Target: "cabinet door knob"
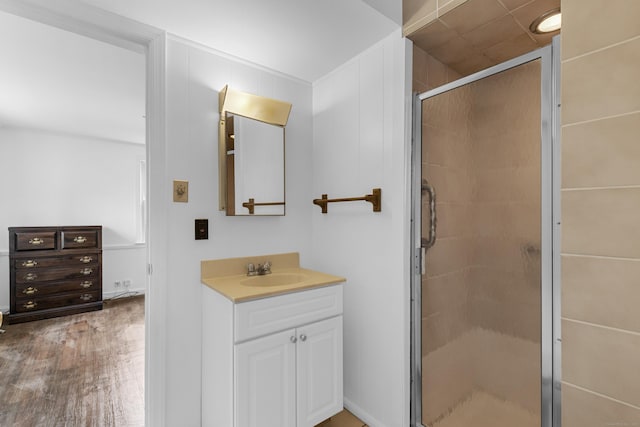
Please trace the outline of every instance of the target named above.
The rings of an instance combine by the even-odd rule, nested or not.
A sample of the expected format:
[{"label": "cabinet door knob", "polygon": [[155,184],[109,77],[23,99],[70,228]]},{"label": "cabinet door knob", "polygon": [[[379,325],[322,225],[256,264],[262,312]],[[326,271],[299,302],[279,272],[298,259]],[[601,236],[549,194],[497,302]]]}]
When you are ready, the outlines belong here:
[{"label": "cabinet door knob", "polygon": [[294,343],[294,345],[297,341],[297,337],[293,336],[291,336],[290,339],[291,343]]},{"label": "cabinet door knob", "polygon": [[301,334],[300,336],[300,340],[304,342],[305,341],[307,340],[307,336],[305,334]]}]

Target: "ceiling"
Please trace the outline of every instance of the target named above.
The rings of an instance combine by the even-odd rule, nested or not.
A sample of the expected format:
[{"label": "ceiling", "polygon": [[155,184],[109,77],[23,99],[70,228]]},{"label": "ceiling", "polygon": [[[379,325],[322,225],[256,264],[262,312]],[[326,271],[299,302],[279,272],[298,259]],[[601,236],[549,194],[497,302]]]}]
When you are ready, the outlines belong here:
[{"label": "ceiling", "polygon": [[[178,36],[311,83],[325,75],[354,56],[400,28],[402,19],[401,0],[161,0],[64,0],[59,3],[48,0],[19,0],[23,3],[54,10],[59,7],[63,15],[69,7],[84,11],[97,8],[161,29]],[[140,143],[145,142],[145,57],[141,54],[0,11],[0,117],[0,127],[34,128],[49,131]]]},{"label": "ceiling", "polygon": [[162,29],[179,36],[309,82],[313,82],[399,28],[401,24],[401,0],[180,0],[77,0],[113,13]]},{"label": "ceiling", "polygon": [[0,12],[0,56],[2,63],[0,70],[0,126],[35,129],[85,136],[139,143],[145,143],[145,59],[144,55],[6,13]]},{"label": "ceiling", "polygon": [[501,63],[549,44],[558,31],[542,35],[532,33],[529,29],[530,24],[543,13],[560,7],[560,0],[468,0],[434,20],[420,29],[408,35],[415,45],[463,76]]}]

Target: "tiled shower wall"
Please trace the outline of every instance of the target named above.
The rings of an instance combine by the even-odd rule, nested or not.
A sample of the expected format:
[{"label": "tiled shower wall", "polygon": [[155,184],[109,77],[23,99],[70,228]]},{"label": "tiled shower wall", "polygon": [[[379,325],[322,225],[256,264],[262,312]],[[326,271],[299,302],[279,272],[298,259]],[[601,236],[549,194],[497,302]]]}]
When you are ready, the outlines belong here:
[{"label": "tiled shower wall", "polygon": [[563,0],[562,59],[562,298],[563,371],[562,406],[563,427],[579,427],[617,425],[640,426],[640,89],[640,2],[619,0]]}]

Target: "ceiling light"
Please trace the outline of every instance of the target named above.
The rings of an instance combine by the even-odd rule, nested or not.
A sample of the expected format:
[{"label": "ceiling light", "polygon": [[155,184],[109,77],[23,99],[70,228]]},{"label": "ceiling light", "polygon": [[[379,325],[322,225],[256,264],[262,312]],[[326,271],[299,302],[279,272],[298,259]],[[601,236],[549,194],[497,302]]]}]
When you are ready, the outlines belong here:
[{"label": "ceiling light", "polygon": [[530,26],[530,30],[534,33],[539,34],[547,33],[559,30],[561,26],[561,13],[559,8],[546,12],[532,22]]}]

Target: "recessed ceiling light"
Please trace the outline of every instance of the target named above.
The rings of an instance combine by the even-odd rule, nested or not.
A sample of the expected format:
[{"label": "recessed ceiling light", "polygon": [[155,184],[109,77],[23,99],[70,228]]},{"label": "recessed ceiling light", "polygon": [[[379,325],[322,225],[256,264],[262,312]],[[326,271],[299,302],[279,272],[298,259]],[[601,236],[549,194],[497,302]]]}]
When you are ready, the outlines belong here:
[{"label": "recessed ceiling light", "polygon": [[546,12],[532,22],[530,26],[530,30],[534,33],[539,34],[547,33],[559,30],[561,27],[561,13],[559,8]]}]

